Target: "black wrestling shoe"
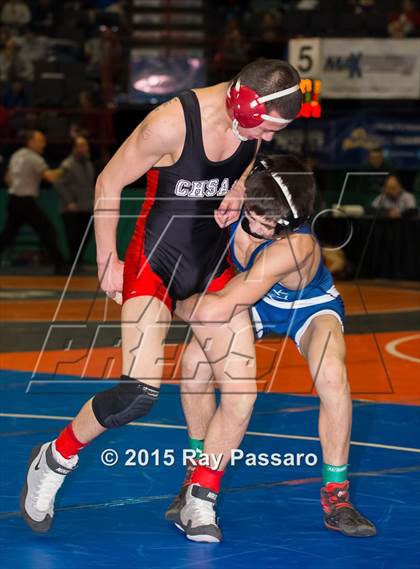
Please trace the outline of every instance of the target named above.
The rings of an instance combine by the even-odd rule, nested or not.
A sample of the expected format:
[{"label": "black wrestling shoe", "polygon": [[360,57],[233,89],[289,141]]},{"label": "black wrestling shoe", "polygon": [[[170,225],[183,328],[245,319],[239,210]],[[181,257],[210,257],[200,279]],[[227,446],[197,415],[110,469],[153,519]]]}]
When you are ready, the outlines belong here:
[{"label": "black wrestling shoe", "polygon": [[342,483],[328,483],[325,487],[321,488],[321,502],[324,515],[324,523],[327,528],[338,531],[347,536],[356,537],[366,537],[376,535],[376,529],[373,523],[363,516],[349,501],[349,481]]},{"label": "black wrestling shoe", "polygon": [[187,465],[187,469],[185,478],[182,486],[179,492],[175,497],[165,513],[165,519],[170,522],[174,522],[178,519],[180,511],[183,505],[185,497],[195,466],[191,465]]}]

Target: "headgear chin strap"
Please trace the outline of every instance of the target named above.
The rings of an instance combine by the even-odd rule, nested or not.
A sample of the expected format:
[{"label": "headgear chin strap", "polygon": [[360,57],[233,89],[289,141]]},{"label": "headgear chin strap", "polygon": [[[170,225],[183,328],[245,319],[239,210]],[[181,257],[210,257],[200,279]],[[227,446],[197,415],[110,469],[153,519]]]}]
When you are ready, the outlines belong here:
[{"label": "headgear chin strap", "polygon": [[241,226],[244,231],[248,234],[255,238],[263,240],[266,240],[266,237],[256,233],[251,230],[250,225],[248,218],[244,216],[241,221]]},{"label": "headgear chin strap", "polygon": [[231,114],[236,122],[236,131],[238,125],[244,128],[252,128],[258,126],[265,120],[281,124],[289,124],[294,119],[286,119],[279,117],[273,117],[269,115],[266,107],[265,102],[290,95],[300,89],[299,83],[293,86],[261,97],[250,87],[241,85],[239,78],[233,87],[233,84],[228,91],[226,102],[228,110]]},{"label": "headgear chin strap", "polygon": [[232,122],[232,124],[231,129],[236,138],[242,142],[249,140],[248,138],[240,134],[238,130],[238,122],[235,118]]}]

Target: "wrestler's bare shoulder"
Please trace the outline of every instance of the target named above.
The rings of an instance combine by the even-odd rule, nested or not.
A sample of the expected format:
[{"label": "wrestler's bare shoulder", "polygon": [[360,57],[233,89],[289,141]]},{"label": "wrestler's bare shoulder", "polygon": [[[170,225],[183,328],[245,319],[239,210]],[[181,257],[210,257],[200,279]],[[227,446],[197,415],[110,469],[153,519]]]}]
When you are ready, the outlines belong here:
[{"label": "wrestler's bare shoulder", "polygon": [[163,118],[161,117],[178,116],[180,113],[182,118],[182,106],[178,96],[171,99],[154,108],[148,115],[149,119],[157,120]]},{"label": "wrestler's bare shoulder", "polygon": [[168,128],[174,127],[185,126],[184,113],[181,103],[178,97],[174,97],[168,101],[163,103],[152,110],[146,117],[143,122],[144,122],[152,126],[164,126]]},{"label": "wrestler's bare shoulder", "polygon": [[305,265],[307,261],[315,256],[319,258],[320,248],[315,238],[310,234],[296,233],[275,241],[262,251],[261,255],[265,254],[267,260],[269,264],[273,263],[277,265],[278,259],[293,261],[298,266]]},{"label": "wrestler's bare shoulder", "polygon": [[225,107],[225,100],[228,83],[220,83],[218,84],[207,87],[193,89],[193,91],[197,96],[200,106],[201,114],[204,119],[208,116],[212,116],[215,112],[219,112],[221,107]]},{"label": "wrestler's bare shoulder", "polygon": [[185,136],[185,122],[184,115],[181,103],[177,96],[152,110],[139,125],[138,130],[140,138],[145,141],[159,140],[166,143],[177,142],[181,136]]}]

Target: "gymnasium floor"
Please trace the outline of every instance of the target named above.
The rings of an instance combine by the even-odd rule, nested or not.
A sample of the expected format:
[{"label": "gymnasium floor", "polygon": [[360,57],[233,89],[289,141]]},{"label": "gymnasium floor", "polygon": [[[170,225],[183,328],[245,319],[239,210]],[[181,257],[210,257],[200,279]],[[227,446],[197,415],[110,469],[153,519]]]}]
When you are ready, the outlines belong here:
[{"label": "gymnasium floor", "polygon": [[[304,362],[290,341],[270,338],[258,344],[258,377],[260,393],[243,447],[244,453],[312,453],[319,462],[313,466],[246,466],[243,461],[226,473],[218,511],[226,540],[221,544],[198,544],[187,541],[179,531],[164,520],[163,514],[183,478],[182,450],[187,437],[178,395],[178,364],[186,332],[185,325],[173,324],[165,351],[165,383],[160,401],[146,421],[106,433],[83,451],[79,468],[66,482],[59,495],[55,525],[46,536],[33,535],[18,515],[18,498],[31,448],[37,443],[54,438],[90,395],[104,387],[96,378],[118,378],[120,373],[119,307],[99,293],[95,276],[69,279],[53,277],[2,277],[0,281],[2,331],[0,375],[1,402],[0,415],[1,463],[0,562],[2,567],[27,569],[143,567],[200,568],[289,568],[305,566],[312,568],[419,568],[420,520],[420,372],[420,294],[417,283],[373,282],[337,283],[347,308],[347,360],[354,401],[354,416],[350,462],[350,476],[353,502],[379,527],[376,538],[351,539],[323,528],[319,500],[321,457],[317,435],[318,402]],[[149,451],[149,466],[126,466],[130,449]],[[157,455],[154,450],[174,450],[174,466],[156,466]],[[114,467],[101,463],[102,452],[113,448],[120,456]]]}]

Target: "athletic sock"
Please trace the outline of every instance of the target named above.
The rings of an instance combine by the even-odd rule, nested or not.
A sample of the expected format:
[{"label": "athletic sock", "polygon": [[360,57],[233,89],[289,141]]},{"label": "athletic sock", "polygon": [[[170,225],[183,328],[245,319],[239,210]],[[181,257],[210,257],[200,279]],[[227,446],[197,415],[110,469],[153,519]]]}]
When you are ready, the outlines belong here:
[{"label": "athletic sock", "polygon": [[59,454],[66,459],[68,459],[76,455],[82,449],[90,443],[83,443],[78,440],[75,435],[73,430],[72,423],[69,423],[56,440],[55,443],[55,448]]},{"label": "athletic sock", "polygon": [[213,470],[213,469],[200,465],[198,465],[195,469],[192,475],[190,484],[198,484],[203,487],[211,489],[213,492],[218,493],[220,490],[221,479],[224,473],[224,471]]},{"label": "athletic sock", "polygon": [[189,447],[190,449],[195,451],[195,459],[199,459],[204,449],[204,440],[198,439],[196,439],[189,437]]},{"label": "athletic sock", "polygon": [[324,486],[330,483],[344,483],[347,479],[347,464],[343,465],[330,465],[323,462],[323,478]]}]

